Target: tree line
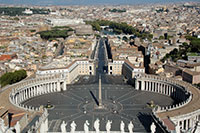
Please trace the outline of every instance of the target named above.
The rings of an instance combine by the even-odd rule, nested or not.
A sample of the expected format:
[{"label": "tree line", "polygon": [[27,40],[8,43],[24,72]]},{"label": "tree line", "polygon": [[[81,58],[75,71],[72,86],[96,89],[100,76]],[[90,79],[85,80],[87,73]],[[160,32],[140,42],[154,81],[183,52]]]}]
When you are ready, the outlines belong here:
[{"label": "tree line", "polygon": [[184,59],[187,60],[188,54],[189,53],[200,53],[200,39],[196,37],[187,35],[186,38],[188,40],[190,40],[190,44],[189,44],[185,42],[181,45],[180,44],[179,49],[176,48],[169,53],[165,55],[161,61],[163,61],[163,62],[168,59],[170,59],[175,62],[176,61],[180,59]]},{"label": "tree line", "polygon": [[99,26],[109,26],[110,29],[113,29],[113,32],[116,34],[127,34],[131,35],[132,34],[140,38],[144,39],[146,38],[150,40],[153,38],[153,35],[147,32],[140,31],[132,26],[127,24],[128,23],[123,22],[119,23],[113,21],[103,20],[96,20],[94,21],[86,21],[86,24],[90,24],[93,28],[93,30],[100,31],[101,31],[101,27]]},{"label": "tree line", "polygon": [[[12,16],[19,16],[28,15],[23,13],[27,8],[23,7],[0,7],[0,14]],[[34,8],[29,10],[33,11],[33,14],[49,14],[50,10],[46,9],[38,9]]]},{"label": "tree line", "polygon": [[27,76],[27,75],[26,71],[22,69],[23,70],[19,70],[12,72],[7,72],[0,77],[0,81],[1,87],[3,87],[9,84],[11,84],[21,81],[21,80],[26,78]]},{"label": "tree line", "polygon": [[126,9],[119,9],[115,8],[113,9],[109,9],[109,12],[113,12],[118,13],[126,12]]},{"label": "tree line", "polygon": [[69,31],[73,31],[74,30],[68,27],[53,27],[52,30],[50,30],[38,32],[35,34],[40,34],[40,36],[42,39],[49,40],[53,40],[57,38],[64,38],[64,39],[68,37],[69,36],[68,33]]}]

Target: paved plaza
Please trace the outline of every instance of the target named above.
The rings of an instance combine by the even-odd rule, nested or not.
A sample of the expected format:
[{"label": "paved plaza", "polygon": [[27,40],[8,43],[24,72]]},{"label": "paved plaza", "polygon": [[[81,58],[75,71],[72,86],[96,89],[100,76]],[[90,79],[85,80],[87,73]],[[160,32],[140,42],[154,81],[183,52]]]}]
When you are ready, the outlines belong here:
[{"label": "paved plaza", "polygon": [[151,109],[146,105],[152,101],[157,105],[164,106],[173,104],[173,100],[169,97],[162,95],[154,93],[141,91],[137,91],[131,86],[124,83],[122,76],[114,76],[102,75],[102,96],[103,102],[105,109],[98,109],[94,97],[98,98],[98,83],[95,76],[84,76],[80,77],[78,81],[74,84],[67,87],[67,91],[47,94],[30,99],[24,103],[27,105],[31,105],[35,107],[38,107],[42,105],[46,106],[49,101],[54,107],[53,109],[49,110],[49,131],[52,132],[60,131],[60,126],[62,121],[66,121],[68,123],[67,127],[67,131],[70,131],[70,125],[72,121],[76,122],[78,131],[84,130],[83,127],[85,120],[88,120],[90,124],[90,130],[94,131],[93,123],[98,117],[100,120],[100,130],[105,131],[105,127],[107,120],[112,120],[112,131],[120,131],[120,120],[124,121],[126,125],[124,130],[128,131],[128,125],[129,121],[133,121],[134,127],[134,132],[148,132],[150,131],[149,127],[152,122],[151,113]]},{"label": "paved plaza", "polygon": [[[70,131],[70,125],[73,120],[77,125],[76,131],[84,131],[84,124],[87,119],[90,123],[89,128],[90,131],[94,131],[94,122],[97,118],[100,119],[100,131],[106,131],[105,126],[108,120],[112,121],[111,131],[120,131],[120,123],[122,120],[125,124],[125,131],[128,131],[128,124],[131,120],[134,125],[133,132],[150,132],[150,125],[152,124],[151,109],[148,105],[152,100],[156,105],[165,106],[173,104],[173,100],[169,97],[162,95],[154,93],[142,91],[136,91],[133,86],[127,84],[124,80],[123,76],[118,76],[108,75],[104,73],[106,64],[107,57],[105,55],[104,46],[102,40],[100,40],[100,44],[98,56],[98,65],[96,69],[96,75],[84,76],[80,76],[75,80],[75,84],[67,85],[67,90],[63,92],[59,92],[48,94],[42,95],[28,100],[23,104],[30,105],[37,107],[44,106],[48,103],[52,104],[54,107],[48,111],[49,113],[49,132],[56,132],[61,131],[60,126],[63,121],[67,122],[67,131]],[[98,108],[99,100],[99,75],[101,75],[102,97],[103,108],[101,109]]]}]

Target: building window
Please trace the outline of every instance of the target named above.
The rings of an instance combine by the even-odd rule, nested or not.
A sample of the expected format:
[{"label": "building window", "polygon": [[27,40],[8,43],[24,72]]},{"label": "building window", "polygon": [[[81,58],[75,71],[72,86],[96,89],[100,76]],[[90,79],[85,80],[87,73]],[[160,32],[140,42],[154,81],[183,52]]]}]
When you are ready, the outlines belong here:
[{"label": "building window", "polygon": [[112,66],[110,66],[110,70],[112,70]]},{"label": "building window", "polygon": [[92,68],[93,67],[89,66],[89,70],[92,70]]}]

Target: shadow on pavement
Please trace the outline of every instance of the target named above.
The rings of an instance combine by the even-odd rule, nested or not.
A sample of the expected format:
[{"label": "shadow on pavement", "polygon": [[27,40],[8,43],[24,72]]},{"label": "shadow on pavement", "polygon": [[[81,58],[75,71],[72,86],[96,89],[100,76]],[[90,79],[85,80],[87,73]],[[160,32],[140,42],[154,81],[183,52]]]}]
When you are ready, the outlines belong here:
[{"label": "shadow on pavement", "polygon": [[139,120],[147,132],[151,132],[150,127],[153,121],[153,119],[151,115],[146,113],[143,113],[139,112],[138,116],[137,116]]},{"label": "shadow on pavement", "polygon": [[99,103],[97,99],[94,95],[92,91],[90,89],[90,95],[91,93],[92,97],[97,105],[99,106]]}]

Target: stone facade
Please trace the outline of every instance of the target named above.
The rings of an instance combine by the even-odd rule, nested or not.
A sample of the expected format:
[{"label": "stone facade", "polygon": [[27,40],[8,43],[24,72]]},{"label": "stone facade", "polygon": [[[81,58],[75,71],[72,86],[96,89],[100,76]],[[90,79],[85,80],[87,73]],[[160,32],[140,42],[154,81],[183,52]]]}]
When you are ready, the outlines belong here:
[{"label": "stone facade", "polygon": [[77,60],[73,62],[64,68],[47,69],[39,69],[36,74],[37,77],[41,77],[49,75],[54,75],[59,74],[63,76],[64,78],[65,76],[66,84],[69,84],[73,82],[75,78],[76,79],[79,75],[94,75],[95,73],[95,63],[93,61],[85,60]]},{"label": "stone facade", "polygon": [[185,70],[182,71],[182,74],[183,80],[193,84],[199,84],[200,82],[200,72],[196,72],[185,69]]}]

